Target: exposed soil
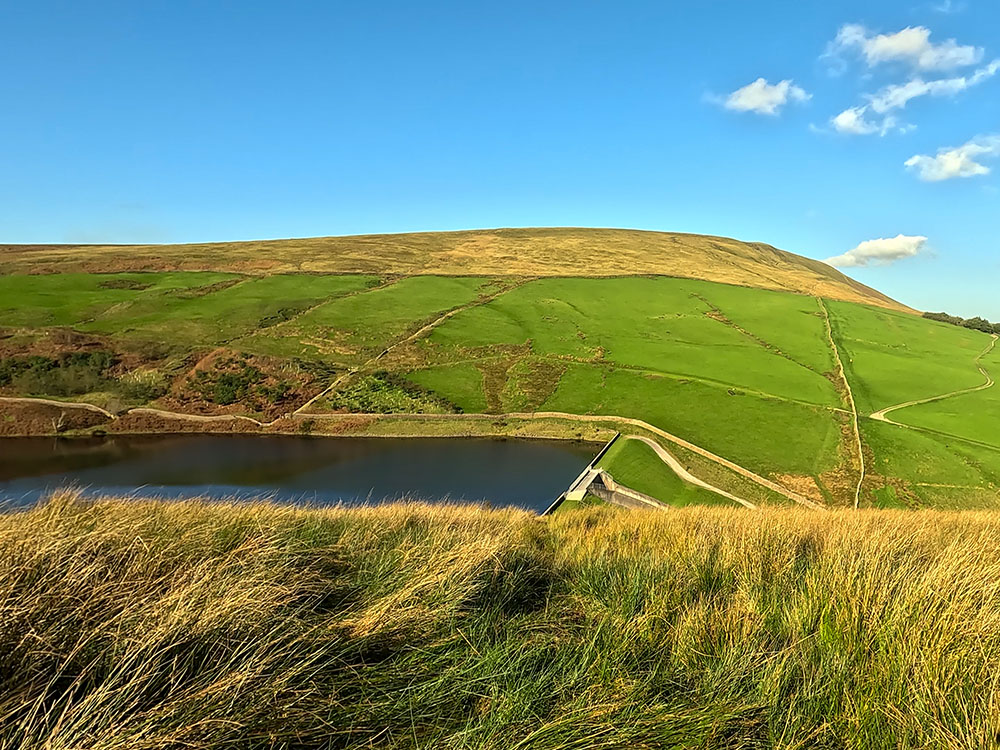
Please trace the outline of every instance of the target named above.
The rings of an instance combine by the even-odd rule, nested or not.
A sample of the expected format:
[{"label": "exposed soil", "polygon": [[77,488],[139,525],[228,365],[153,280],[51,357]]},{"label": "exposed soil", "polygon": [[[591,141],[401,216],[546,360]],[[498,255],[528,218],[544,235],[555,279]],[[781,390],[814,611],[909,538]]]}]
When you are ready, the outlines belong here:
[{"label": "exposed soil", "polygon": [[803,475],[780,474],[775,476],[776,481],[795,492],[820,504],[825,503],[826,500],[814,477]]}]

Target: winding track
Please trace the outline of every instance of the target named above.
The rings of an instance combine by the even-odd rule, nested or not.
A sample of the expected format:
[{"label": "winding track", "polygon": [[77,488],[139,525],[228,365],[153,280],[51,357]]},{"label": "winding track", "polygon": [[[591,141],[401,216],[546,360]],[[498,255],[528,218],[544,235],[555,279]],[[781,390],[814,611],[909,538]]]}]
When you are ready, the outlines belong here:
[{"label": "winding track", "polygon": [[923,399],[911,401],[888,407],[870,415],[871,419],[902,427],[908,427],[912,426],[899,423],[887,417],[888,414],[905,408],[929,403],[933,403],[957,396],[986,390],[994,386],[995,382],[993,377],[981,364],[982,359],[992,352],[996,345],[998,338],[998,334],[992,334],[990,344],[974,360],[977,367],[986,380],[983,384],[975,387],[955,391]]},{"label": "winding track", "polygon": [[681,480],[709,491],[731,500],[750,509],[756,509],[757,506],[744,499],[712,485],[691,474],[673,455],[658,443],[648,438],[642,436],[628,435],[621,439],[635,440],[642,442],[649,446],[661,461],[666,464]]}]

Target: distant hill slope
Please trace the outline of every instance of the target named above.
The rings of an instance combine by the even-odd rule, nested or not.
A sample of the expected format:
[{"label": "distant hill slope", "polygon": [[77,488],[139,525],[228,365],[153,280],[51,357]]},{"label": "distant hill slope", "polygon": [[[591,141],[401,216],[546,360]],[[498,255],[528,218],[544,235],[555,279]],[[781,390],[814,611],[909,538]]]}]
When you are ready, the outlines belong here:
[{"label": "distant hill slope", "polygon": [[881,293],[850,278],[826,264],[766,245],[713,236],[617,229],[531,228],[374,235],[179,245],[0,245],[0,273],[41,273],[67,271],[220,270],[259,273],[293,272],[470,275],[572,276],[577,277],[664,275],[815,295],[906,311],[912,310]]}]

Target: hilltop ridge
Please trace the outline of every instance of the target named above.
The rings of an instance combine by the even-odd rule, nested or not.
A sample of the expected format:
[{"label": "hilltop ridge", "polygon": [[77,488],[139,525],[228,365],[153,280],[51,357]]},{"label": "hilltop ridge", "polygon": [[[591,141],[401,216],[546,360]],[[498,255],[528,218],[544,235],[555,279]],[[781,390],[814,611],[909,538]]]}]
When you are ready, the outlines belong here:
[{"label": "hilltop ridge", "polygon": [[621,229],[555,228],[507,228],[444,232],[427,232],[172,245],[0,245],[0,273],[102,272],[169,270],[216,270],[266,274],[296,272],[327,273],[375,273],[506,276],[558,276],[591,277],[657,275],[696,279],[834,298],[913,313],[912,309],[849,277],[825,263],[760,243],[717,236]]}]

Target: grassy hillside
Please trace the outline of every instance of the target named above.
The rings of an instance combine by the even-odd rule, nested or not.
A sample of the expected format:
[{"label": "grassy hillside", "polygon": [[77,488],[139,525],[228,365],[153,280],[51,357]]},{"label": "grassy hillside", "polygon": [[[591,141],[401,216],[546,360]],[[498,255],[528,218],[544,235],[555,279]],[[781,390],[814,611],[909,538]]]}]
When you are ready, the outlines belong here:
[{"label": "grassy hillside", "polygon": [[712,236],[613,229],[535,228],[334,237],[209,244],[117,246],[0,246],[0,273],[88,271],[215,270],[255,273],[316,273],[473,275],[496,276],[609,276],[664,275],[804,293],[901,309],[907,309],[884,295],[849,278],[825,264],[762,244]]},{"label": "grassy hillside", "polygon": [[[899,421],[906,424],[993,445],[1000,445],[1000,390],[992,387],[983,390],[961,394],[947,400],[913,406],[898,414]],[[1000,349],[994,348],[980,360],[981,365],[994,377],[1000,376]],[[979,385],[984,382],[981,375],[974,385]]]},{"label": "grassy hillside", "polygon": [[[991,390],[891,412],[891,418],[920,431],[918,436],[897,425],[871,424],[867,416],[879,409],[984,383],[979,367],[993,368],[996,354],[983,358],[989,336],[892,310],[834,300],[823,307],[815,297],[688,279],[657,277],[516,279],[508,277],[278,274],[264,277],[216,272],[167,271],[151,273],[0,275],[0,395],[80,400],[116,412],[142,405],[193,415],[243,415],[270,422],[297,410],[306,412],[280,429],[363,433],[374,428],[370,420],[327,422],[335,414],[511,414],[549,412],[612,420],[606,427],[623,429],[621,420],[640,420],[823,504],[851,504],[859,473],[849,400],[835,364],[835,343],[860,412],[860,431],[868,463],[862,504],[916,507],[993,506],[1000,496],[994,476],[1000,473],[1000,435],[990,431]],[[51,430],[51,424],[78,424],[49,413],[24,421],[24,405],[0,404],[0,432]],[[423,423],[429,434],[466,434],[468,422]],[[133,417],[106,427],[141,431],[172,428]],[[702,479],[715,469],[689,454],[688,468]],[[752,502],[760,487],[741,485],[737,495]],[[735,474],[724,472],[722,488],[736,492]],[[497,421],[491,434],[510,434],[507,421]],[[919,462],[906,453],[917,441],[923,444]],[[413,426],[399,422],[398,434],[413,434]],[[579,438],[580,428],[558,434]],[[519,420],[516,435],[531,425]]]},{"label": "grassy hillside", "polygon": [[867,413],[896,404],[978,385],[984,381],[975,364],[976,358],[990,342],[989,336],[977,331],[869,307],[830,302],[830,312],[836,335],[848,359],[845,366],[849,369],[860,409]]},{"label": "grassy hillside", "polygon": [[408,504],[367,510],[306,511],[262,505],[221,506],[106,501],[92,506],[64,497],[27,513],[0,516],[0,745],[23,750],[82,747],[126,750],[180,748],[688,748],[983,748],[995,746],[1000,705],[995,683],[1000,664],[1000,589],[996,586],[1000,522],[994,514],[830,513],[685,509],[663,514],[590,509],[541,520],[524,513]]}]

